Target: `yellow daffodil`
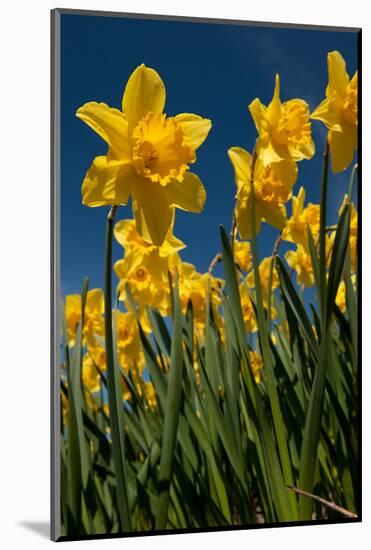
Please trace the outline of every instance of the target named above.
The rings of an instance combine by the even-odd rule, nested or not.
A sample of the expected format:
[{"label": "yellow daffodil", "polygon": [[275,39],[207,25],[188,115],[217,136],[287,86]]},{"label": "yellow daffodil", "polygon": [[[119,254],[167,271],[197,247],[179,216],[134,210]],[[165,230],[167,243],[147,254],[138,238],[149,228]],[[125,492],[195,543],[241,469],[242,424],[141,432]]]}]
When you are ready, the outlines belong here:
[{"label": "yellow daffodil", "polygon": [[249,242],[245,242],[239,241],[235,238],[234,245],[234,257],[236,262],[240,267],[243,271],[247,272],[251,269],[252,263],[251,248]]},{"label": "yellow daffodil", "polygon": [[259,135],[257,146],[257,152],[264,166],[281,161],[288,158],[296,162],[306,159],[310,159],[314,155],[315,147],[312,138],[308,104],[300,99],[292,99],[282,103],[280,99],[280,84],[279,75],[276,75],[275,89],[271,103],[266,106],[257,98],[248,106]]},{"label": "yellow daffodil", "polygon": [[245,326],[247,332],[252,333],[257,331],[257,323],[253,305],[251,301],[250,296],[245,284],[241,283],[239,289],[241,304],[242,313]]},{"label": "yellow daffodil", "polygon": [[[280,230],[284,228],[287,219],[285,204],[291,196],[292,188],[297,178],[297,165],[290,159],[265,166],[259,157],[255,163],[253,187],[254,185],[255,202],[256,234],[260,229],[261,221],[265,221]],[[235,213],[238,230],[242,239],[252,239],[251,208],[251,185],[250,181],[251,173],[251,156],[245,149],[238,147],[228,149],[228,154],[234,168],[237,188]]]},{"label": "yellow daffodil", "polygon": [[90,342],[88,345],[88,352],[94,363],[99,369],[99,370],[104,371],[106,370],[106,357],[105,350],[104,346],[100,345],[96,340],[92,343]]},{"label": "yellow daffodil", "polygon": [[295,251],[289,250],[285,255],[286,260],[290,267],[297,272],[297,280],[298,284],[307,287],[313,286],[314,282],[313,268],[310,253],[305,250],[303,246],[299,245]]},{"label": "yellow daffodil", "polygon": [[[259,266],[259,272],[262,291],[263,297],[265,301],[268,297],[269,285],[269,276],[272,257],[265,257],[261,262]],[[274,267],[272,275],[272,291],[276,289],[279,285],[279,279],[277,271],[275,267]],[[250,288],[255,288],[255,281],[254,272],[252,271],[246,278],[247,283]]]},{"label": "yellow daffodil", "polygon": [[215,317],[217,317],[217,307],[220,302],[219,289],[225,283],[222,280],[211,276],[207,273],[202,274],[196,271],[195,266],[186,262],[182,262],[177,266],[178,274],[178,285],[180,301],[183,313],[185,314],[188,306],[188,302],[192,301],[194,321],[197,328],[203,330],[205,326],[206,302],[208,289],[210,283],[210,297]]},{"label": "yellow daffodil", "polygon": [[139,333],[137,323],[134,313],[130,312],[126,312],[116,311],[115,314],[117,341],[118,354],[121,366],[127,370],[129,369],[133,360],[138,361],[139,355],[141,351]]},{"label": "yellow daffodil", "polygon": [[344,281],[341,281],[339,285],[335,301],[337,305],[342,313],[345,313],[347,307],[346,294],[346,286]]},{"label": "yellow daffodil", "polygon": [[317,242],[320,224],[320,206],[310,203],[304,208],[305,198],[305,191],[303,187],[301,187],[297,197],[293,196],[292,199],[292,216],[288,221],[282,233],[282,238],[287,241],[295,243],[304,247],[308,248],[307,226],[309,226],[315,243]]},{"label": "yellow daffodil", "polygon": [[314,111],[310,118],[322,121],[328,129],[328,140],[330,148],[332,160],[332,172],[339,172],[347,168],[353,159],[354,153],[357,149],[358,102],[358,72],[356,71],[351,81],[346,70],[346,65],[344,59],[338,51],[332,51],[327,55],[328,69],[328,85],[326,89],[326,98]]},{"label": "yellow daffodil", "polygon": [[143,255],[151,253],[153,250],[158,249],[159,257],[166,257],[179,251],[185,248],[185,244],[181,240],[176,238],[172,233],[172,227],[168,232],[163,243],[160,247],[148,243],[137,233],[135,220],[121,220],[114,226],[114,235],[119,244],[124,248],[127,253],[135,250],[137,254],[142,253]]},{"label": "yellow daffodil", "polygon": [[[84,316],[83,339],[83,344],[87,341],[94,344],[94,334],[101,336],[104,334],[104,321],[103,317],[104,309],[104,301],[103,294],[101,289],[92,289],[87,292],[86,302]],[[81,295],[66,295],[65,310],[67,330],[69,345],[73,346],[75,342],[76,330],[77,326],[81,319],[82,312]]]},{"label": "yellow daffodil", "polygon": [[119,297],[120,300],[126,300],[126,284],[129,286],[132,296],[139,308],[143,308],[147,305],[154,308],[158,308],[162,313],[166,314],[168,310],[168,281],[169,257],[161,257],[159,253],[159,248],[156,247],[148,253],[144,255],[140,249],[134,249],[125,255],[124,259],[117,261],[114,265],[114,269],[120,280],[118,287]]},{"label": "yellow daffodil", "polygon": [[263,361],[262,357],[260,353],[255,351],[249,351],[249,361],[252,373],[257,384],[261,382],[261,377],[260,372],[263,367]]},{"label": "yellow daffodil", "polygon": [[[336,303],[342,313],[346,313],[345,312],[347,308],[346,289],[345,281],[341,281],[338,288],[336,299]],[[351,278],[352,283],[353,287],[355,286],[356,278],[354,273]]]},{"label": "yellow daffodil", "polygon": [[157,401],[155,389],[152,382],[150,381],[145,381],[144,383],[145,393],[146,399],[149,407],[153,410],[155,410],[157,406]]},{"label": "yellow daffodil", "polygon": [[122,112],[103,103],[89,102],[78,109],[76,114],[102,138],[108,143],[108,155],[96,157],[86,175],[82,185],[83,204],[93,207],[107,205],[125,205],[132,197],[132,207],[138,233],[147,242],[157,245],[162,244],[173,221],[174,207],[193,212],[201,212],[207,194],[198,176],[188,171],[190,165],[196,161],[196,151],[206,138],[211,127],[211,121],[194,114],[185,113],[169,118],[163,112],[166,94],[164,85],[158,73],[142,64],[134,70],[127,83],[122,100]]},{"label": "yellow daffodil", "polygon": [[82,378],[84,386],[92,393],[96,392],[100,390],[100,377],[99,373],[94,364],[93,358],[88,352],[84,357],[82,363]]}]

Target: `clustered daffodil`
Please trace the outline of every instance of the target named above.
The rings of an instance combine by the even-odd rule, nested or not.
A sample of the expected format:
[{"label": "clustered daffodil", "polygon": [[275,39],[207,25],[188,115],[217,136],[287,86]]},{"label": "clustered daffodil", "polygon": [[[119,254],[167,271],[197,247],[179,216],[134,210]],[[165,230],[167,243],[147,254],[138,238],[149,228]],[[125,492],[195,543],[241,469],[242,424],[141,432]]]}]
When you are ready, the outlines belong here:
[{"label": "clustered daffodil", "polygon": [[[345,313],[347,306],[346,283],[342,280],[339,285],[336,297],[336,304],[339,308],[342,313]],[[351,277],[351,282],[353,286],[354,287],[355,287],[356,281],[356,277],[354,273]]]},{"label": "clustered daffodil", "polygon": [[234,241],[234,255],[235,261],[243,271],[247,272],[251,270],[252,265],[252,261],[251,248],[249,241],[240,241],[236,239]]},{"label": "clustered daffodil", "polygon": [[275,89],[271,103],[267,107],[257,98],[248,106],[259,135],[257,140],[253,159],[247,151],[239,147],[232,147],[227,151],[234,168],[237,188],[235,216],[239,232],[243,239],[250,239],[253,235],[251,200],[251,183],[254,191],[255,213],[255,233],[259,232],[262,220],[266,222],[280,230],[284,229],[287,219],[285,204],[290,199],[293,186],[297,179],[298,171],[296,163],[304,159],[310,159],[314,154],[315,149],[311,133],[311,124],[309,116],[309,108],[306,102],[300,99],[292,99],[281,103],[280,94],[280,80],[277,74]]},{"label": "clustered daffodil", "polygon": [[297,196],[292,196],[292,216],[288,220],[286,225],[282,233],[282,238],[287,241],[295,243],[302,246],[307,249],[309,245],[308,242],[308,235],[307,231],[309,225],[315,244],[318,238],[320,225],[320,206],[315,204],[310,203],[304,208],[306,194],[304,188],[301,187]]},{"label": "clustered daffodil", "polygon": [[339,172],[347,168],[352,161],[357,147],[358,103],[358,70],[350,80],[344,59],[338,51],[332,51],[327,55],[328,69],[328,84],[326,90],[326,98],[314,111],[310,118],[322,121],[328,129],[328,140],[330,148],[332,161],[332,168],[333,172]]},{"label": "clustered daffodil", "polygon": [[206,307],[208,288],[210,293],[210,303],[213,308],[215,316],[217,316],[217,305],[220,303],[219,290],[225,282],[220,279],[211,276],[207,273],[202,274],[197,271],[194,265],[186,262],[182,262],[177,265],[178,275],[178,283],[180,303],[184,314],[186,313],[189,301],[191,302],[193,310],[194,320],[196,327],[203,331],[205,327]]},{"label": "clustered daffodil", "polygon": [[[298,284],[308,288],[314,285],[314,279],[313,266],[310,252],[308,247],[300,244],[299,243],[295,251],[291,250],[285,254],[285,258],[290,267],[296,271]],[[335,234],[333,231],[330,235],[326,235],[325,245],[326,249],[326,267],[329,267],[331,261],[332,251],[334,243]]]},{"label": "clustered daffodil", "polygon": [[292,99],[282,103],[280,99],[280,82],[279,75],[276,75],[275,89],[271,103],[267,107],[257,98],[250,103],[249,108],[259,135],[257,146],[257,153],[264,166],[287,160],[296,162],[314,157],[315,147],[312,139],[308,105],[303,99]]},{"label": "clustered daffodil", "polygon": [[242,313],[245,326],[247,332],[250,333],[256,332],[258,328],[254,308],[247,288],[245,283],[240,283],[239,289],[241,304]]},{"label": "clustered daffodil", "polygon": [[[94,342],[94,335],[102,336],[104,333],[104,321],[103,317],[104,311],[104,303],[103,294],[101,289],[92,289],[87,292],[84,315],[83,338],[83,343],[87,342],[92,345]],[[82,303],[80,295],[69,295],[66,297],[65,312],[68,340],[69,345],[72,346],[75,344],[76,330],[82,316]]]},{"label": "clustered daffodil", "polygon": [[168,118],[163,112],[166,94],[164,85],[158,73],[142,64],[134,70],[127,83],[122,100],[122,110],[110,107],[104,103],[88,102],[78,109],[76,115],[108,143],[108,151],[106,155],[96,157],[86,175],[82,185],[83,204],[93,207],[108,205],[125,205],[132,197],[132,207],[138,233],[146,242],[158,245],[162,244],[173,221],[175,207],[192,212],[200,212],[203,208],[206,196],[205,190],[197,175],[189,171],[189,165],[196,161],[196,151],[206,138],[211,127],[211,121],[197,115],[187,113]]},{"label": "clustered daffodil", "polygon": [[[255,204],[255,230],[257,234],[260,229],[261,221],[265,221],[282,231],[286,222],[286,211],[285,204],[290,198],[292,189],[297,177],[297,165],[290,159],[265,166],[258,157],[255,164],[253,185]],[[251,239],[253,232],[251,221],[251,156],[245,149],[238,147],[228,149],[228,154],[234,168],[237,189],[235,214],[238,230],[242,239]]]},{"label": "clustered daffodil", "polygon": [[313,267],[310,254],[302,245],[298,245],[296,251],[291,250],[286,253],[285,257],[288,264],[293,269],[297,272],[297,278],[298,284],[308,287],[313,286],[314,282]]},{"label": "clustered daffodil", "polygon": [[130,310],[130,303],[127,298],[127,285],[134,300],[139,308],[143,323],[147,326],[145,315],[145,306],[159,309],[162,314],[167,315],[169,311],[169,305],[168,272],[180,261],[178,251],[185,247],[184,243],[175,237],[170,229],[162,245],[158,246],[148,244],[138,235],[134,220],[122,220],[117,223],[114,229],[114,234],[118,242],[124,247],[125,253],[124,258],[117,261],[114,265],[114,269],[120,281],[118,287],[119,299],[125,301],[126,305]]},{"label": "clustered daffodil", "polygon": [[[259,266],[259,272],[260,280],[262,291],[264,301],[266,301],[268,296],[269,290],[269,281],[272,257],[265,257],[261,262]],[[272,285],[271,287],[272,291],[279,287],[279,277],[276,268],[277,267],[273,267],[272,276]],[[255,278],[253,270],[246,278],[247,283],[250,288],[255,288]]]},{"label": "clustered daffodil", "polygon": [[260,353],[256,351],[249,351],[249,361],[250,367],[256,383],[260,383],[261,379],[261,374],[260,372],[263,367],[263,359]]},{"label": "clustered daffodil", "polygon": [[[186,314],[191,303],[193,313],[195,349],[205,338],[206,315],[208,298],[222,346],[226,349],[226,339],[220,305],[223,280],[206,273],[198,272],[195,265],[182,260],[179,252],[187,246],[173,234],[175,207],[197,213],[203,209],[206,193],[200,179],[188,169],[196,160],[196,151],[205,140],[211,128],[211,122],[197,115],[185,113],[168,118],[163,112],[165,104],[165,88],[158,72],[141,64],[130,76],[123,94],[121,111],[103,103],[89,102],[78,109],[76,115],[95,131],[108,145],[107,155],[95,157],[82,184],[83,203],[91,207],[127,204],[131,197],[134,219],[119,220],[114,227],[115,238],[124,250],[122,257],[113,266],[118,279],[117,294],[126,311],[112,310],[117,355],[122,374],[130,374],[130,378],[148,408],[156,409],[157,401],[154,386],[146,377],[145,361],[137,320],[148,334],[152,329],[146,314],[147,305],[167,317],[171,312],[169,278],[177,281],[182,314]],[[357,146],[357,72],[350,81],[342,56],[336,51],[328,55],[329,80],[325,99],[310,116],[307,103],[299,98],[281,102],[279,78],[277,74],[272,101],[266,106],[257,98],[248,106],[258,133],[253,156],[242,147],[232,147],[227,152],[233,167],[237,191],[234,217],[241,240],[233,239],[234,260],[238,267],[240,301],[246,333],[254,333],[260,330],[254,307],[255,276],[249,239],[259,232],[262,222],[266,222],[281,231],[282,239],[295,244],[297,249],[288,251],[285,256],[288,265],[296,272],[298,285],[309,288],[315,283],[308,239],[308,226],[317,246],[320,229],[320,206],[312,203],[305,205],[306,192],[302,186],[296,197],[291,194],[298,177],[298,162],[313,157],[315,149],[312,138],[310,117],[326,123],[334,173],[345,169],[351,161]],[[82,376],[88,406],[98,407],[93,394],[101,390],[101,373],[106,371],[106,353],[104,345],[104,301],[101,289],[93,289],[87,293],[83,329]],[[71,295],[66,298],[65,310],[68,345],[75,346],[77,326],[82,317],[81,295]],[[266,257],[260,262],[259,271],[264,307],[268,306],[268,297],[279,285],[278,272],[272,266],[272,257]],[[354,285],[357,254],[357,209],[351,203],[349,244],[352,279]],[[263,358],[259,352],[250,349],[248,353],[250,367],[256,383],[260,383]],[[336,303],[343,314],[347,308],[346,286],[342,280],[337,291]],[[326,267],[330,263],[335,233],[331,231],[326,237]],[[202,384],[199,356],[194,350],[193,364],[196,384]],[[133,396],[123,375],[120,379],[123,400],[129,400]],[[292,216],[287,218],[286,205],[292,199]],[[159,355],[159,364],[166,370],[169,364]],[[255,229],[252,225],[252,199],[255,206]],[[349,200],[346,195],[338,215]],[[278,328],[288,334],[288,325]],[[272,307],[271,318],[275,318],[277,312]],[[276,334],[272,333],[273,345],[277,342]]]}]

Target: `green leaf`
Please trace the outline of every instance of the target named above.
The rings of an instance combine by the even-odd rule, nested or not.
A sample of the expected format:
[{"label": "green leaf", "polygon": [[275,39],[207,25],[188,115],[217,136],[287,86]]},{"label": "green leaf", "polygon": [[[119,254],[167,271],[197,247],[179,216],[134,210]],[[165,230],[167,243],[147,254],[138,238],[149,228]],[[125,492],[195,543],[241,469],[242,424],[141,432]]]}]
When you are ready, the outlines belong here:
[{"label": "green leaf", "polygon": [[178,291],[178,279],[176,274],[174,289],[170,285],[170,290],[173,297],[173,331],[171,349],[171,359],[169,371],[164,424],[163,441],[162,439],[159,481],[160,490],[158,500],[158,505],[156,517],[156,529],[165,529],[167,521],[170,487],[172,475],[174,455],[177,433],[182,392],[183,359],[182,342],[182,317]]},{"label": "green leaf", "polygon": [[113,336],[112,307],[112,246],[113,220],[115,209],[113,206],[107,218],[106,240],[105,263],[105,280],[104,291],[105,313],[105,338],[108,400],[110,421],[112,440],[112,449],[113,459],[117,488],[117,498],[120,526],[122,531],[131,531],[131,521],[128,496],[126,466],[124,425],[125,425],[119,366],[115,359],[114,354],[115,344]]}]

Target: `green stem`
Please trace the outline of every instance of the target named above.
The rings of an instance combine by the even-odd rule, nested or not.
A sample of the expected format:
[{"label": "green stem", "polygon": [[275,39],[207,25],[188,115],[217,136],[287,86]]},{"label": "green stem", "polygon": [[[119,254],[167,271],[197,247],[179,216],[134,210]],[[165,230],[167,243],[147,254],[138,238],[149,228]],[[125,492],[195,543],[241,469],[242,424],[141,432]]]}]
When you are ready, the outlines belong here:
[{"label": "green stem", "polygon": [[173,330],[171,346],[171,358],[168,378],[164,425],[161,452],[159,479],[159,494],[157,504],[157,509],[155,526],[156,530],[161,530],[166,529],[167,523],[170,489],[171,485],[174,459],[182,394],[183,366],[182,329],[182,317],[178,289],[178,277],[176,273],[173,289],[170,275],[170,291],[173,296]]},{"label": "green stem", "polygon": [[[319,271],[320,285],[319,292],[320,298],[321,338],[318,362],[312,387],[309,404],[306,416],[300,459],[299,489],[313,493],[314,477],[317,460],[317,454],[320,430],[326,373],[327,345],[327,325],[326,321],[327,310],[326,249],[326,222],[329,152],[329,145],[327,140],[324,152],[322,180],[320,214],[319,253]],[[312,515],[312,500],[302,494],[299,499],[299,512],[301,520],[310,520]]]},{"label": "green stem", "polygon": [[105,337],[107,380],[108,403],[111,425],[112,449],[117,491],[117,499],[119,511],[120,526],[122,530],[126,532],[132,530],[128,499],[126,473],[125,468],[125,448],[124,415],[118,366],[115,364],[114,357],[113,332],[112,321],[112,246],[113,226],[114,218],[117,207],[112,206],[107,217],[106,236],[105,265],[104,291],[105,309]]},{"label": "green stem", "polygon": [[269,271],[268,288],[267,311],[267,321],[269,333],[271,332],[272,307],[273,283],[273,275],[275,264],[275,258],[277,254],[280,245],[282,241],[282,233],[280,233],[276,240],[273,248]]},{"label": "green stem", "polygon": [[[265,317],[263,296],[260,277],[259,264],[259,258],[255,222],[256,218],[254,184],[254,175],[257,156],[255,147],[251,159],[250,191],[251,201],[251,230],[252,235],[251,244],[256,297],[257,314],[262,355],[266,373],[266,377],[269,399],[271,407],[275,433],[278,446],[279,455],[281,462],[284,481],[286,485],[291,485],[293,481],[293,477],[287,443],[287,438],[280,406],[278,396],[276,384],[274,378],[273,363],[267,330],[269,326]],[[279,519],[283,520],[295,520],[299,517],[296,503],[296,499],[286,492],[285,487],[281,486],[278,490],[281,498],[286,502],[283,508],[283,512],[284,516]],[[273,273],[273,268],[271,263],[272,275]]]},{"label": "green stem", "polygon": [[329,156],[329,145],[327,139],[326,141],[323,158],[322,186],[321,189],[320,222],[319,245],[319,261],[320,283],[319,293],[320,299],[321,321],[325,320],[326,288],[327,285],[326,280],[326,223],[327,201],[327,191]]},{"label": "green stem", "polygon": [[352,201],[352,198],[355,182],[356,181],[355,177],[358,170],[358,164],[356,163],[353,167],[351,174],[349,187],[348,194],[348,198],[350,205]]}]

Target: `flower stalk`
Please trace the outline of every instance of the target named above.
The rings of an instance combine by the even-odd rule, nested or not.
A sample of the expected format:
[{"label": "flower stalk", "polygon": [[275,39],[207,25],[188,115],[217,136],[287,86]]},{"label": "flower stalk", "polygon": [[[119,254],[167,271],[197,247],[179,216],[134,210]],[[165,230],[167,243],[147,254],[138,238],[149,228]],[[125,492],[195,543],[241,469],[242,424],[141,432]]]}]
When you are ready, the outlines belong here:
[{"label": "flower stalk", "polygon": [[131,531],[131,522],[127,489],[126,469],[125,460],[125,442],[123,405],[120,384],[120,375],[118,367],[114,359],[114,350],[112,316],[112,246],[113,224],[117,206],[111,206],[107,217],[106,234],[105,267],[104,288],[105,318],[105,337],[107,380],[108,403],[111,425],[112,445],[113,461],[117,486],[117,496],[119,517],[121,529],[125,532]]}]

